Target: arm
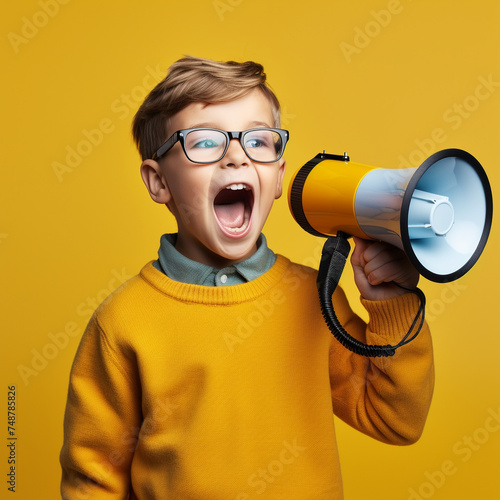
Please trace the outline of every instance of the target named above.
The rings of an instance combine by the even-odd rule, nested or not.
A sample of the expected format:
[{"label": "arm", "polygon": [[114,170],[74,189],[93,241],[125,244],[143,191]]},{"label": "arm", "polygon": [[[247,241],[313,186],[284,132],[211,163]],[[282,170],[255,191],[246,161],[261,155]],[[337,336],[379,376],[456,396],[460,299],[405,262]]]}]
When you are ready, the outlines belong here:
[{"label": "arm", "polygon": [[[393,357],[383,358],[366,358],[352,353],[332,339],[330,355],[332,399],[335,413],[352,426],[381,441],[397,444],[410,444],[418,439],[423,429],[431,401],[434,382],[434,370],[431,337],[426,323],[419,334],[412,342],[398,349]],[[361,302],[370,314],[368,326],[351,311],[344,295],[339,289],[334,295],[334,306],[340,320],[349,333],[363,342],[371,344],[396,344],[408,330],[417,312],[419,301],[415,295],[407,293],[388,282],[394,280],[407,287],[415,287],[418,275],[407,261],[406,257],[397,249],[381,243],[370,243],[357,240],[351,260],[353,265],[356,283],[362,295]]]},{"label": "arm", "polygon": [[130,466],[140,424],[140,389],[133,377],[133,360],[126,352],[111,344],[99,324],[95,314],[89,324],[80,344],[72,369],[64,425],[64,442],[60,458],[62,469],[62,478],[61,489],[63,499],[76,500],[82,498],[117,499],[127,499],[130,487]]}]

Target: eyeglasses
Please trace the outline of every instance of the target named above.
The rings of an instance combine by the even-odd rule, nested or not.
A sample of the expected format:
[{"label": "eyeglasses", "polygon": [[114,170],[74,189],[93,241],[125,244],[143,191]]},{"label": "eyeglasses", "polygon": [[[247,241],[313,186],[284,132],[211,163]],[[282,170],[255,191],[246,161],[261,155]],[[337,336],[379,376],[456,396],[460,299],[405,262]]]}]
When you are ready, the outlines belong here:
[{"label": "eyeglasses", "polygon": [[174,133],[153,155],[152,159],[157,160],[163,157],[179,140],[186,156],[192,163],[205,164],[217,162],[223,158],[229,147],[230,140],[235,139],[239,140],[242,148],[250,160],[261,163],[273,163],[282,157],[289,135],[288,131],[274,128],[256,128],[238,132],[230,132],[209,128],[195,128],[180,130]]}]

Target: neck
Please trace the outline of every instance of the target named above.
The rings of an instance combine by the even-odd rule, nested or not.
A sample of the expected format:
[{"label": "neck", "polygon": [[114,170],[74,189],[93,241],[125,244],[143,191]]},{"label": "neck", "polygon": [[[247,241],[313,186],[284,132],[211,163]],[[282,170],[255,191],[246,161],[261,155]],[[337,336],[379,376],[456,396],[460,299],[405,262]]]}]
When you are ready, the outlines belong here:
[{"label": "neck", "polygon": [[175,245],[176,250],[186,257],[190,259],[215,268],[220,269],[243,262],[255,253],[257,249],[257,243],[255,243],[251,250],[239,258],[232,259],[218,254],[204,247],[201,248],[197,246],[190,245],[188,246],[184,245],[182,240],[178,238]]}]

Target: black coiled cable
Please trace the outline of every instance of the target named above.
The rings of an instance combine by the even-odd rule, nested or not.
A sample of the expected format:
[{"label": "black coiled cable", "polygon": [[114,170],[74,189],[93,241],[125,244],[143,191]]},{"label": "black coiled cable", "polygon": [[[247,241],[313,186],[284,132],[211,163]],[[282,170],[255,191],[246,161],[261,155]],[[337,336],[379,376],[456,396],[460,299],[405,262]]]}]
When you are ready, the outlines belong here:
[{"label": "black coiled cable", "polygon": [[[331,332],[342,345],[356,354],[371,357],[386,357],[394,355],[396,349],[412,341],[419,333],[423,325],[425,317],[425,296],[419,288],[412,289],[405,288],[393,282],[397,286],[417,295],[420,300],[420,305],[411,327],[397,345],[370,345],[362,343],[350,335],[341,325],[334,311],[332,300],[332,296],[337,286],[350,250],[350,245],[344,233],[339,232],[336,237],[329,237],[324,244],[317,280],[317,285],[322,313],[325,320]],[[418,322],[418,326],[412,336],[412,334]]]}]

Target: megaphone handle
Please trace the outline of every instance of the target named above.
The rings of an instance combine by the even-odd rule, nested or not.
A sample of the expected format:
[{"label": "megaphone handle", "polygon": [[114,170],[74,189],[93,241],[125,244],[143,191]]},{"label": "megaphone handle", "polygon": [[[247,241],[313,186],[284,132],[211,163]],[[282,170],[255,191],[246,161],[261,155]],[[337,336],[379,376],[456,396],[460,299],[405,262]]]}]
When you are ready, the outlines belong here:
[{"label": "megaphone handle", "polygon": [[[410,292],[415,293],[419,296],[421,305],[409,330],[399,343],[395,346],[387,345],[370,345],[362,343],[353,337],[343,328],[338,319],[333,308],[332,297],[338,284],[350,251],[350,246],[345,233],[339,231],[336,237],[329,237],[324,244],[317,280],[317,285],[322,313],[325,320],[331,332],[342,345],[356,354],[371,357],[384,357],[393,356],[397,348],[413,340],[419,333],[423,324],[425,313],[425,296],[420,289],[408,289],[401,287]],[[420,315],[420,324],[414,336],[409,337],[418,320]]]}]

